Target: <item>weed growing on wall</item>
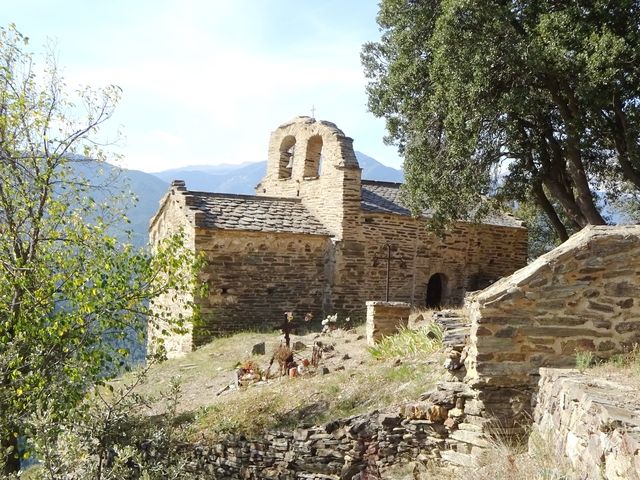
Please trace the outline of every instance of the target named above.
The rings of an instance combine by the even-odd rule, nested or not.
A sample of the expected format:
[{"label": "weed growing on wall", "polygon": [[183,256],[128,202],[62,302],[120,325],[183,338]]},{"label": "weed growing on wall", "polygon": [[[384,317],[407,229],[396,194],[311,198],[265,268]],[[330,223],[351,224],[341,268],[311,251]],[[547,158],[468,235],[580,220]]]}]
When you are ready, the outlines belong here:
[{"label": "weed growing on wall", "polygon": [[588,351],[576,351],[576,368],[582,373],[593,364],[594,357],[592,352]]}]

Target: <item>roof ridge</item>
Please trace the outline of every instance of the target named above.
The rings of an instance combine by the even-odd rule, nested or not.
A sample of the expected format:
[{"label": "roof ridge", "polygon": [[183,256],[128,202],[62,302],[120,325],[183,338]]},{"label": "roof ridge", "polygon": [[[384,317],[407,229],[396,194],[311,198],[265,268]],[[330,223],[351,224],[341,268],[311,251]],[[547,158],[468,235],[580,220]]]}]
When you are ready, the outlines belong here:
[{"label": "roof ridge", "polygon": [[361,184],[372,185],[394,186],[400,187],[404,184],[400,182],[383,181],[373,180],[369,180],[363,179],[362,181],[361,179]]},{"label": "roof ridge", "polygon": [[297,203],[301,203],[301,198],[282,197],[253,195],[239,194],[227,193],[209,192],[188,190],[183,192],[184,194],[189,195],[200,195],[210,197],[235,198],[239,199],[258,200],[273,200]]}]

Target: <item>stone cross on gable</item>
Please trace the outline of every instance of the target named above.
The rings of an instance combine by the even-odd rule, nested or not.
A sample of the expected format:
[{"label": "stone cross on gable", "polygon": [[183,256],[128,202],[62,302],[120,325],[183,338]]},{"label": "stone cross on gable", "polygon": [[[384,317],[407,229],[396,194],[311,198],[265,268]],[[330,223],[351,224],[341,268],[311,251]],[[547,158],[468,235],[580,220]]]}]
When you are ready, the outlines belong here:
[{"label": "stone cross on gable", "polygon": [[315,119],[315,114],[316,110],[315,105],[312,105],[311,110],[311,118]]}]

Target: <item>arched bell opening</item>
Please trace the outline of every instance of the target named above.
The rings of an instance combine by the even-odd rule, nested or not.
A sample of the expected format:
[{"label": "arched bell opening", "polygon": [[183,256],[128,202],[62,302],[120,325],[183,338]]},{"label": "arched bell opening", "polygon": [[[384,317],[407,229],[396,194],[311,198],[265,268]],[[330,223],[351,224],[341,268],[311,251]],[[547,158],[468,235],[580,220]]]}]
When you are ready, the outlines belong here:
[{"label": "arched bell opening", "polygon": [[322,159],[323,141],[321,135],[314,135],[309,140],[307,144],[305,159],[304,172],[303,177],[318,177],[320,173]]},{"label": "arched bell opening", "polygon": [[292,176],[294,156],[295,156],[295,150],[296,138],[291,135],[287,135],[282,141],[279,148],[280,154],[278,176],[279,179],[290,179]]}]

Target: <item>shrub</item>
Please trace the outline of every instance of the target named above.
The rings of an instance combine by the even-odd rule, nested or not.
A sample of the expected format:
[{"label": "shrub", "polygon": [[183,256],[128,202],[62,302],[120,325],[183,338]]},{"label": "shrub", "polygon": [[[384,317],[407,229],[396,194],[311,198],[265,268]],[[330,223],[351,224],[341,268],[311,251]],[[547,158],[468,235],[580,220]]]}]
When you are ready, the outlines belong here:
[{"label": "shrub", "polygon": [[430,323],[428,325],[415,330],[404,327],[400,328],[397,334],[385,337],[376,345],[368,349],[373,357],[379,359],[394,358],[399,357],[416,359],[430,356],[434,352],[442,348],[443,344],[443,331],[440,325],[436,323]]}]

